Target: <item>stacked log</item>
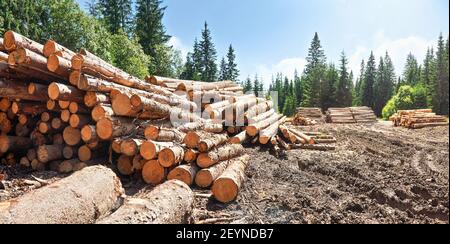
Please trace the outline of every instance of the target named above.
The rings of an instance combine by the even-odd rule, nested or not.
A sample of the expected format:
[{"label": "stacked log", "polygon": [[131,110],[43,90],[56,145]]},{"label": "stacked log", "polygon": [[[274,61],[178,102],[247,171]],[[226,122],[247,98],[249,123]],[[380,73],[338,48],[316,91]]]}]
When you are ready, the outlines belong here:
[{"label": "stacked log", "polygon": [[297,109],[296,114],[297,114],[303,117],[312,121],[316,121],[317,123],[321,123],[325,122],[324,116],[321,109],[319,108],[300,107],[298,108]]},{"label": "stacked log", "polygon": [[352,124],[356,123],[356,121],[353,116],[352,110],[349,108],[329,108],[326,114],[327,118],[327,122],[331,123],[340,124]]},{"label": "stacked log", "polygon": [[351,110],[354,118],[357,124],[358,123],[373,123],[377,121],[377,118],[374,112],[371,108],[367,107],[352,107],[350,108]]},{"label": "stacked log", "polygon": [[417,129],[429,127],[448,126],[448,120],[446,117],[437,115],[433,113],[431,109],[421,109],[417,110],[401,110],[392,116],[391,116],[390,120],[393,122],[394,126],[402,126],[406,128],[413,129]]}]

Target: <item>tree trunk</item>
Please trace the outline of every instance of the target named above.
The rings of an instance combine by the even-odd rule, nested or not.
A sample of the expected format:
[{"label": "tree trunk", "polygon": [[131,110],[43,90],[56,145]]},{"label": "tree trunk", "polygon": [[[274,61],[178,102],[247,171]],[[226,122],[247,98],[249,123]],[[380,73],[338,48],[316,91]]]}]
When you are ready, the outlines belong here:
[{"label": "tree trunk", "polygon": [[199,154],[199,152],[193,149],[186,149],[185,151],[184,160],[185,162],[190,163],[196,162],[196,160]]},{"label": "tree trunk", "polygon": [[82,104],[78,104],[77,102],[70,102],[69,107],[69,111],[73,114],[89,114],[91,112],[90,109],[89,109]]},{"label": "tree trunk", "polygon": [[27,149],[32,147],[33,146],[32,141],[30,138],[22,137],[18,137],[8,136],[4,134],[0,135],[0,154],[6,153],[6,152],[10,151],[27,150]]},{"label": "tree trunk", "polygon": [[185,165],[181,165],[171,170],[167,177],[168,180],[179,180],[190,186],[194,183],[195,177],[199,169],[197,165],[194,163],[193,163]]},{"label": "tree trunk", "polygon": [[86,143],[89,143],[94,142],[99,140],[99,139],[96,132],[96,127],[93,125],[85,125],[81,130],[81,136],[82,140]]},{"label": "tree trunk", "polygon": [[137,126],[133,123],[133,119],[118,117],[113,117],[109,118],[107,117],[100,119],[97,123],[96,128],[98,137],[102,140],[106,141],[118,137],[129,135],[135,132]]},{"label": "tree trunk", "polygon": [[140,195],[139,198],[127,199],[123,206],[111,215],[97,222],[99,224],[184,224],[188,222],[194,207],[194,194],[190,188],[185,184],[177,180],[173,180],[156,187],[150,191],[149,189]]},{"label": "tree trunk", "polygon": [[238,144],[230,144],[215,149],[207,153],[203,153],[199,155],[197,159],[197,163],[200,168],[207,168],[221,161],[228,160],[241,155],[244,153],[244,149],[242,145]]},{"label": "tree trunk", "polygon": [[56,160],[63,159],[63,150],[64,146],[62,145],[44,145],[37,148],[37,157],[40,162],[45,163]]},{"label": "tree trunk", "polygon": [[75,53],[69,49],[59,44],[52,40],[48,40],[45,44],[43,48],[43,54],[45,57],[49,57],[53,54],[63,58],[67,60],[71,60],[74,55],[76,55],[76,53]]},{"label": "tree trunk", "polygon": [[242,144],[246,142],[251,138],[248,136],[246,131],[242,131],[237,135],[233,137],[230,138],[228,142],[232,144]]},{"label": "tree trunk", "polygon": [[68,80],[70,76],[70,72],[71,64],[68,60],[62,57],[53,54],[48,57],[47,64],[47,69],[52,72],[58,75],[67,79]]},{"label": "tree trunk", "polygon": [[65,160],[66,159],[72,159],[76,157],[77,157],[78,153],[78,149],[77,147],[65,146],[64,145],[62,153]]},{"label": "tree trunk", "polygon": [[[154,140],[160,142],[171,142],[182,143],[186,134],[183,133],[175,129],[165,129],[163,128],[158,130],[158,134],[156,138],[153,137],[155,136],[150,136],[153,138],[148,138],[146,139]],[[146,131],[148,128],[147,126]]]},{"label": "tree trunk", "polygon": [[3,47],[9,52],[15,51],[19,48],[26,48],[36,53],[43,55],[43,52],[44,46],[30,39],[15,32],[11,31],[8,31],[4,33]]},{"label": "tree trunk", "polygon": [[66,110],[62,110],[61,113],[60,117],[63,122],[68,123],[70,122],[70,117],[71,115],[69,110],[65,109]]},{"label": "tree trunk", "polygon": [[43,112],[47,111],[46,105],[42,103],[30,102],[13,102],[11,106],[11,109],[14,114],[25,114],[33,116],[36,116],[43,113]]},{"label": "tree trunk", "polygon": [[133,157],[127,156],[123,154],[122,154],[117,161],[117,168],[120,174],[127,176],[131,175],[134,173],[133,168]]},{"label": "tree trunk", "polygon": [[236,160],[232,161],[227,168],[219,178],[214,181],[212,188],[212,192],[215,198],[219,201],[223,203],[227,203],[235,200],[240,190],[244,183],[245,179],[245,171],[247,166],[249,162],[250,156],[246,155]]},{"label": "tree trunk", "polygon": [[97,105],[100,104],[110,104],[111,102],[109,96],[106,95],[102,93],[96,92],[90,92],[88,91],[84,97],[84,103],[88,108],[92,108]]},{"label": "tree trunk", "polygon": [[80,144],[81,142],[81,131],[78,129],[77,129],[69,126],[65,128],[63,132],[63,137],[66,144],[70,146],[75,146]]},{"label": "tree trunk", "polygon": [[273,114],[272,116],[266,119],[254,124],[250,125],[246,127],[247,134],[251,136],[255,136],[262,130],[268,127],[279,120],[282,116],[277,114]]},{"label": "tree trunk", "polygon": [[82,103],[84,102],[84,98],[85,92],[81,91],[75,87],[57,83],[53,81],[53,83],[49,85],[48,92],[48,96],[53,100],[60,100],[69,101],[69,106],[71,101],[72,102]]},{"label": "tree trunk", "polygon": [[48,98],[48,96],[47,95],[43,96],[42,94],[34,94],[32,95],[28,94],[28,86],[26,83],[18,81],[13,81],[2,78],[0,78],[0,97],[5,97],[11,99],[16,99],[33,101],[42,102],[47,102]]},{"label": "tree trunk", "polygon": [[121,144],[121,153],[127,156],[134,156],[138,154],[139,154],[141,146],[146,141],[139,139],[126,139],[128,140],[124,140]]},{"label": "tree trunk", "polygon": [[293,129],[290,129],[290,133],[291,132],[297,136],[303,139],[304,141],[305,139],[306,144],[312,145],[315,144],[314,139],[311,137],[303,133]]},{"label": "tree trunk", "polygon": [[222,175],[225,170],[228,166],[230,162],[242,159],[239,156],[238,158],[230,160],[226,160],[218,163],[217,164],[205,169],[201,169],[197,174],[195,179],[196,185],[202,188],[207,188],[211,186],[214,181],[215,180],[221,175]]},{"label": "tree trunk", "polygon": [[157,140],[159,136],[160,130],[167,129],[165,128],[169,129],[173,127],[172,122],[171,124],[170,120],[159,120],[157,121],[151,121],[145,124],[145,132],[144,130],[145,137],[146,139],[151,140],[157,141]]},{"label": "tree trunk", "polygon": [[175,145],[175,146],[161,150],[158,155],[158,160],[161,165],[166,168],[167,168],[178,165],[179,164],[183,161],[184,157],[184,150],[182,147]]},{"label": "tree trunk", "polygon": [[81,146],[78,150],[78,159],[83,162],[85,162],[90,161],[95,159],[100,158],[106,159],[107,151],[108,153],[108,147],[105,145],[107,144],[100,144],[95,148],[91,149],[88,145],[85,145]]},{"label": "tree trunk", "polygon": [[267,119],[274,115],[275,114],[275,110],[272,109],[268,111],[258,115],[252,118],[248,117],[246,118],[247,122],[247,124],[252,125],[250,124],[255,124],[262,121]]},{"label": "tree trunk", "polygon": [[117,206],[121,199],[123,191],[119,178],[110,170],[101,166],[95,166],[86,168],[66,178],[49,185],[26,194],[16,199],[1,203],[0,212],[0,223],[7,224],[86,224],[93,223],[101,217],[107,214]]},{"label": "tree trunk", "polygon": [[286,118],[285,116],[283,117],[275,123],[266,128],[267,129],[262,130],[259,136],[259,142],[264,145],[266,145],[271,139],[272,138],[277,135],[279,128],[280,125],[283,124]]},{"label": "tree trunk", "polygon": [[115,116],[115,114],[111,106],[109,105],[104,104],[101,104],[97,105],[92,109],[91,116],[93,120],[97,122],[104,118],[110,118],[114,116]]},{"label": "tree trunk", "polygon": [[168,169],[164,168],[158,161],[159,160],[152,160],[147,162],[144,166],[142,170],[142,175],[143,179],[147,184],[156,185],[157,185],[163,182],[166,178],[168,173]]},{"label": "tree trunk", "polygon": [[70,126],[74,128],[80,129],[84,126],[90,124],[92,121],[90,116],[86,115],[76,114],[72,114],[70,117],[69,122]]},{"label": "tree trunk", "polygon": [[216,147],[217,147],[224,144],[228,141],[228,136],[225,134],[216,134],[211,137],[200,140],[199,145],[198,143],[198,148],[201,153],[204,153],[209,151]]}]

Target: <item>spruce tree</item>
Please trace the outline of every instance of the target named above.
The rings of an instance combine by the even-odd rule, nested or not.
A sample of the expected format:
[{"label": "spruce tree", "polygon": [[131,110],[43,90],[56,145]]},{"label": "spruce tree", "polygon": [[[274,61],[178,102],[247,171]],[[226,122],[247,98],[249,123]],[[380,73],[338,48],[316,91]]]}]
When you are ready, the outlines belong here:
[{"label": "spruce tree", "polygon": [[438,48],[436,54],[436,79],[437,77],[435,88],[435,92],[433,106],[435,110],[438,114],[447,115],[449,114],[449,64],[448,43],[448,39],[446,44],[444,41],[442,34],[440,34],[438,42]]},{"label": "spruce tree", "polygon": [[374,97],[373,86],[376,80],[376,67],[375,58],[373,52],[371,52],[369,59],[365,68],[365,71],[364,78],[361,84],[361,89],[360,94],[361,104],[364,106],[372,107],[373,109],[374,101]]},{"label": "spruce tree", "polygon": [[352,86],[351,82],[349,78],[349,74],[347,70],[347,66],[348,62],[344,52],[342,52],[341,55],[340,65],[339,72],[340,74],[336,89],[336,106],[341,107],[347,107],[351,106],[352,98]]},{"label": "spruce tree", "polygon": [[317,33],[315,33],[314,37],[311,43],[306,60],[307,60],[307,64],[304,73],[304,97],[302,102],[302,106],[311,107],[320,106],[320,91],[321,81],[323,80],[326,67],[326,58],[323,50]]},{"label": "spruce tree", "polygon": [[252,89],[253,87],[253,93],[255,96],[259,96],[261,85],[260,81],[257,74],[256,74],[254,78],[253,84]]},{"label": "spruce tree", "polygon": [[407,85],[413,86],[419,83],[420,79],[420,69],[417,60],[411,52],[407,57],[407,60],[405,65],[404,74],[403,72],[404,83]]},{"label": "spruce tree", "polygon": [[136,21],[135,33],[139,40],[139,42],[142,46],[145,53],[151,57],[151,61],[149,71],[152,74],[161,75],[165,75],[167,66],[170,66],[170,58],[171,48],[166,45],[170,38],[170,36],[166,34],[166,31],[162,21],[166,7],[161,7],[162,1],[160,0],[136,0],[136,16],[135,23]]},{"label": "spruce tree", "polygon": [[294,77],[294,90],[296,101],[296,106],[300,105],[301,102],[303,98],[303,89],[301,79],[298,74],[297,70],[295,70]]},{"label": "spruce tree", "polygon": [[334,64],[329,64],[329,65],[326,71],[326,74],[323,81],[321,82],[320,89],[320,106],[324,112],[325,111],[329,109],[328,108],[336,106],[337,102],[336,101],[336,88],[337,84],[339,81],[339,71],[336,69]]},{"label": "spruce tree", "polygon": [[254,93],[253,92],[253,87],[252,82],[249,76],[246,80],[243,87],[244,89],[244,93],[246,93],[246,94],[250,92]]},{"label": "spruce tree", "polygon": [[199,49],[201,54],[201,58],[200,62],[202,75],[202,81],[209,82],[215,82],[217,75],[217,70],[216,57],[217,53],[212,39],[210,30],[208,28],[208,24],[205,22],[204,28],[202,32],[202,39],[199,44]]},{"label": "spruce tree", "polygon": [[232,46],[231,44],[228,49],[227,58],[227,79],[230,80],[234,81],[238,81],[239,73],[239,71],[236,62],[236,58],[235,51]]},{"label": "spruce tree", "polygon": [[221,60],[219,73],[219,77],[218,78],[220,81],[229,80],[227,69],[227,64],[224,57]]},{"label": "spruce tree", "polygon": [[91,6],[92,12],[98,11],[97,13],[103,21],[103,23],[107,26],[109,31],[113,34],[119,34],[120,30],[124,30],[128,34],[131,28],[132,18],[131,14],[132,12],[132,4],[131,0],[99,0],[97,4],[99,6]]},{"label": "spruce tree", "polygon": [[361,86],[363,82],[365,74],[365,63],[364,58],[361,63],[360,74],[356,82],[354,90],[354,100],[353,105],[356,106],[361,106]]}]

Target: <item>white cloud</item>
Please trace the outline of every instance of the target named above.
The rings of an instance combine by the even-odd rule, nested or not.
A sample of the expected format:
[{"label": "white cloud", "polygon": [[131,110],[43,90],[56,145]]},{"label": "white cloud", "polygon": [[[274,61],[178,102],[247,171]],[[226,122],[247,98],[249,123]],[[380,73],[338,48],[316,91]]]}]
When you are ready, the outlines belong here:
[{"label": "white cloud", "polygon": [[359,76],[361,60],[364,59],[366,62],[370,54],[370,50],[373,50],[377,64],[379,61],[380,56],[384,56],[386,51],[388,52],[395,66],[396,75],[401,75],[403,71],[407,55],[411,52],[416,57],[419,63],[421,63],[425,57],[426,53],[428,47],[433,47],[437,40],[428,40],[422,37],[416,36],[411,36],[393,40],[385,36],[384,31],[379,31],[374,36],[374,44],[372,49],[365,46],[358,46],[349,59],[349,66],[356,76]]},{"label": "white cloud", "polygon": [[175,36],[172,36],[168,43],[169,46],[173,46],[176,49],[180,50],[181,52],[182,57],[185,62],[185,60],[187,55],[189,51],[189,48],[185,46],[179,38]]},{"label": "white cloud", "polygon": [[268,88],[271,82],[272,76],[274,76],[278,73],[282,73],[283,75],[289,77],[291,80],[294,76],[295,69],[300,75],[303,71],[306,64],[306,60],[304,58],[296,57],[294,58],[290,58],[284,59],[274,65],[269,66],[267,65],[260,65],[256,67],[256,73],[264,80],[265,88]]}]

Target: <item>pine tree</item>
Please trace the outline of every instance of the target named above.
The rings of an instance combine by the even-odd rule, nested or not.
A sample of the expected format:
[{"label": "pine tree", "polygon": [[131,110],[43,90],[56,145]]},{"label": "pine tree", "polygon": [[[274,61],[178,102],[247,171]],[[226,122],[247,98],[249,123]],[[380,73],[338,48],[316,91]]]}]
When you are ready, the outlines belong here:
[{"label": "pine tree", "polygon": [[233,48],[231,44],[228,49],[227,58],[227,79],[230,80],[234,81],[238,81],[239,73],[239,71],[237,67],[236,60],[235,50]]},{"label": "pine tree", "polygon": [[136,5],[137,5],[136,16],[136,23],[135,32],[139,40],[139,42],[142,46],[145,53],[151,57],[151,61],[149,71],[151,74],[160,75],[166,75],[168,66],[172,65],[170,57],[172,49],[166,45],[171,37],[165,33],[166,31],[162,21],[166,7],[161,7],[162,0],[137,0]]},{"label": "pine tree", "polygon": [[251,79],[249,78],[251,77],[247,77],[247,78],[243,87],[244,89],[244,93],[246,93],[246,94],[250,92],[253,92],[253,88]]},{"label": "pine tree", "polygon": [[427,51],[425,58],[423,62],[420,83],[421,83],[426,87],[427,91],[427,99],[428,107],[433,107],[433,94],[435,94],[436,78],[436,66],[433,48],[428,48]]},{"label": "pine tree", "polygon": [[253,93],[255,96],[259,96],[261,85],[260,81],[257,74],[256,74],[254,78],[253,85]]},{"label": "pine tree", "polygon": [[320,106],[320,91],[321,81],[323,80],[326,67],[326,58],[323,50],[317,33],[315,33],[314,37],[308,52],[307,60],[307,64],[304,73],[304,97],[302,102],[302,106],[311,107]]},{"label": "pine tree", "polygon": [[328,68],[327,68],[325,77],[323,81],[321,82],[320,91],[320,107],[321,107],[323,111],[328,110],[328,108],[335,106],[337,104],[336,97],[336,90],[337,84],[339,81],[339,71],[336,69],[334,64],[329,64]]},{"label": "pine tree", "polygon": [[351,106],[352,100],[352,86],[351,82],[349,78],[349,74],[347,70],[347,66],[348,62],[344,52],[342,52],[341,55],[340,65],[339,72],[340,74],[336,89],[336,102],[337,102],[336,106],[341,107],[347,107]]},{"label": "pine tree", "polygon": [[122,30],[129,34],[132,19],[131,15],[132,9],[132,4],[131,0],[99,0],[96,7],[92,6],[91,9],[93,10],[97,10],[100,15],[100,19],[102,19],[104,24],[107,26],[109,31],[113,34],[118,34]]},{"label": "pine tree", "polygon": [[438,48],[436,54],[436,76],[437,80],[436,81],[434,99],[433,106],[435,110],[438,114],[447,115],[449,114],[449,66],[448,39],[446,44],[444,41],[442,34],[440,34],[438,42]]},{"label": "pine tree", "polygon": [[202,32],[202,39],[199,44],[199,47],[201,55],[201,60],[200,60],[202,75],[202,80],[206,82],[212,82],[216,80],[217,74],[217,70],[216,57],[217,53],[213,43],[210,31],[208,28],[208,24],[205,22],[204,28]]},{"label": "pine tree", "polygon": [[186,59],[183,70],[180,76],[181,79],[188,80],[194,80],[195,70],[195,65],[193,61],[193,55],[192,53],[188,53]]},{"label": "pine tree", "polygon": [[224,57],[223,57],[221,61],[219,73],[219,78],[218,78],[220,81],[229,80],[228,74],[227,70],[228,70],[227,64]]},{"label": "pine tree", "polygon": [[373,52],[371,52],[371,54],[367,63],[365,70],[364,78],[361,84],[361,89],[360,94],[361,98],[361,104],[364,106],[372,107],[373,109],[374,101],[374,97],[373,86],[376,80],[376,67],[375,58]]},{"label": "pine tree", "polygon": [[298,74],[297,70],[295,70],[294,77],[294,90],[296,101],[296,106],[300,105],[301,102],[303,98],[303,89],[301,79]]},{"label": "pine tree", "polygon": [[364,58],[361,63],[360,75],[356,82],[354,90],[354,100],[353,105],[356,106],[361,106],[362,102],[361,101],[361,93],[360,95],[361,89],[361,85],[363,82],[365,74],[365,63]]},{"label": "pine tree", "polygon": [[419,83],[420,79],[420,69],[417,60],[411,52],[407,57],[407,61],[406,62],[404,71],[403,76],[405,84],[408,85],[413,86]]}]

